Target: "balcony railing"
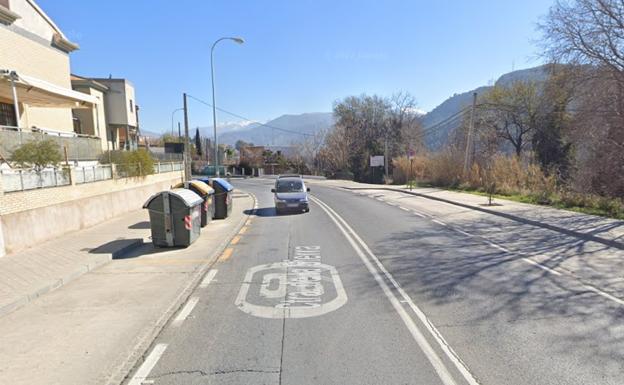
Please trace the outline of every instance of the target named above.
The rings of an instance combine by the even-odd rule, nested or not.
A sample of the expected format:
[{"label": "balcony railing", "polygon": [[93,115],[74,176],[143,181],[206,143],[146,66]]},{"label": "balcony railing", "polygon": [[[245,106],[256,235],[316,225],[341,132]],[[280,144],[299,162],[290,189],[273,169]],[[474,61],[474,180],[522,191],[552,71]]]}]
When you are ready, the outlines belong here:
[{"label": "balcony railing", "polygon": [[61,153],[63,155],[66,147],[68,160],[76,160],[81,161],[98,159],[102,152],[102,148],[101,139],[97,137],[76,134],[72,132],[54,132],[21,128],[6,126],[0,126],[0,155],[9,160],[14,150],[23,144],[33,140],[37,140],[48,139],[54,141],[59,147]]}]

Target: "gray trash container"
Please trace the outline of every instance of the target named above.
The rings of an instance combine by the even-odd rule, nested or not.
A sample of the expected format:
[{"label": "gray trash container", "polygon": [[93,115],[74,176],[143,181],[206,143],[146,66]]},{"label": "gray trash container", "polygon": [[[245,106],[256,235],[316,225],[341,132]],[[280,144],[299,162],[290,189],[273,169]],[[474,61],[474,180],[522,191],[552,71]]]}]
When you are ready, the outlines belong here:
[{"label": "gray trash container", "polygon": [[231,215],[233,205],[232,204],[233,192],[234,188],[229,182],[224,179],[220,178],[213,178],[209,180],[211,186],[215,191],[215,209],[213,219],[224,219]]},{"label": "gray trash container", "polygon": [[150,218],[152,241],[154,245],[159,247],[188,246],[194,242],[200,235],[201,223],[201,206],[204,201],[201,197],[191,190],[185,189],[174,189],[169,191],[163,191],[155,194],[147,200],[143,207],[148,209]]},{"label": "gray trash container", "polygon": [[205,201],[202,205],[201,216],[201,226],[204,227],[208,224],[213,217],[214,213],[214,189],[207,184],[202,181],[198,180],[190,180],[192,181],[181,182],[173,186],[172,185],[172,189],[179,188],[184,188],[189,189],[194,192],[201,197]]}]

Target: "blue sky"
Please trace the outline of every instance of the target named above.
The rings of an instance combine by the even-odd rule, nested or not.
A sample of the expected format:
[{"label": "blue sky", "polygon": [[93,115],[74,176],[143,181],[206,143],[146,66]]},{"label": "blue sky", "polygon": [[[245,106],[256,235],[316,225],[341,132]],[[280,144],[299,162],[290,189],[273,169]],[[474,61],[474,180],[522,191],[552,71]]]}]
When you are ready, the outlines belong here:
[{"label": "blue sky", "polygon": [[[538,49],[533,41],[539,37],[535,25],[553,2],[549,0],[399,1],[353,1],[298,0],[294,1],[188,0],[98,1],[38,0],[39,5],[50,15],[70,39],[82,47],[71,55],[72,72],[84,76],[105,77],[109,75],[130,79],[135,84],[143,130],[164,131],[171,127],[171,111],[181,106],[183,91],[211,102],[209,48],[214,40],[222,36],[243,36],[247,42],[242,45],[222,41],[216,50],[217,105],[254,120],[265,121],[286,113],[330,111],[335,100],[351,95],[364,93],[388,96],[397,91],[406,91],[414,95],[421,109],[428,111],[453,94],[484,85],[506,72],[539,64]],[[212,116],[209,107],[190,101],[190,126],[211,126]],[[219,113],[219,123],[238,119]]]}]

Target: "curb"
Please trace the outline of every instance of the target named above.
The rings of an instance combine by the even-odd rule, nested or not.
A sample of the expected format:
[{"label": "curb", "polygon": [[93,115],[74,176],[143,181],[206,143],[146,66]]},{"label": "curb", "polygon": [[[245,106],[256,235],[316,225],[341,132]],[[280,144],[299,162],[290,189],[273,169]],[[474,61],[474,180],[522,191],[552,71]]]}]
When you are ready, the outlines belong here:
[{"label": "curb", "polygon": [[137,240],[114,251],[110,254],[86,265],[81,266],[59,278],[39,287],[7,304],[0,306],[0,318],[35,300],[43,295],[53,291],[63,286],[89,272],[99,267],[112,261],[113,259],[118,258],[131,251],[143,245],[143,239],[137,239]]},{"label": "curb", "polygon": [[582,239],[599,243],[622,250],[624,250],[624,242],[617,241],[600,237],[595,235],[580,232],[553,225],[525,218],[511,214],[492,210],[486,208],[458,202],[447,199],[409,191],[394,188],[382,187],[376,188],[342,187],[338,187],[347,190],[382,190],[398,192],[416,196],[449,204],[497,216],[538,227],[558,232],[567,235]]},{"label": "curb", "polygon": [[[144,361],[154,342],[162,332],[171,319],[177,312],[188,300],[205,275],[212,266],[217,262],[218,258],[228,246],[231,240],[249,220],[252,214],[244,214],[240,221],[230,233],[223,240],[206,260],[206,262],[199,266],[196,271],[192,273],[190,280],[178,295],[172,304],[167,309],[149,329],[142,332],[137,339],[138,341],[124,362],[120,364],[111,376],[106,380],[106,385],[119,385],[128,379],[133,370],[139,363]],[[247,193],[252,199],[251,211],[257,201],[256,197],[252,193]]]}]

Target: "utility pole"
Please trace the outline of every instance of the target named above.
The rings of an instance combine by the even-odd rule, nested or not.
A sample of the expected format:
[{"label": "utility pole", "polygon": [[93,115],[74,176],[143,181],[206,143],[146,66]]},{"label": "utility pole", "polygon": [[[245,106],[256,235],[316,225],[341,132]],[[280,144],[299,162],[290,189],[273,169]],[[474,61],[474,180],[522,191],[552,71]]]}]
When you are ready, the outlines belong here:
[{"label": "utility pole", "polygon": [[179,121],[178,124],[178,138],[181,138],[182,137],[181,132],[181,126]]},{"label": "utility pole", "polygon": [[187,97],[186,93],[183,93],[183,98],[184,120],[185,127],[184,146],[184,158],[185,170],[184,174],[186,182],[191,180],[191,167],[190,146],[189,137],[188,116],[187,101]]},{"label": "utility pole", "polygon": [[385,174],[385,178],[386,182],[389,178],[388,177],[388,131],[386,128],[385,132],[384,151],[384,160]]},{"label": "utility pole", "polygon": [[470,150],[472,146],[472,141],[474,126],[474,117],[476,106],[477,97],[477,93],[475,91],[473,94],[473,99],[470,118],[469,123],[469,127],[468,134],[466,140],[466,145],[463,172],[464,177],[466,177],[468,172],[469,162],[470,154]]}]

